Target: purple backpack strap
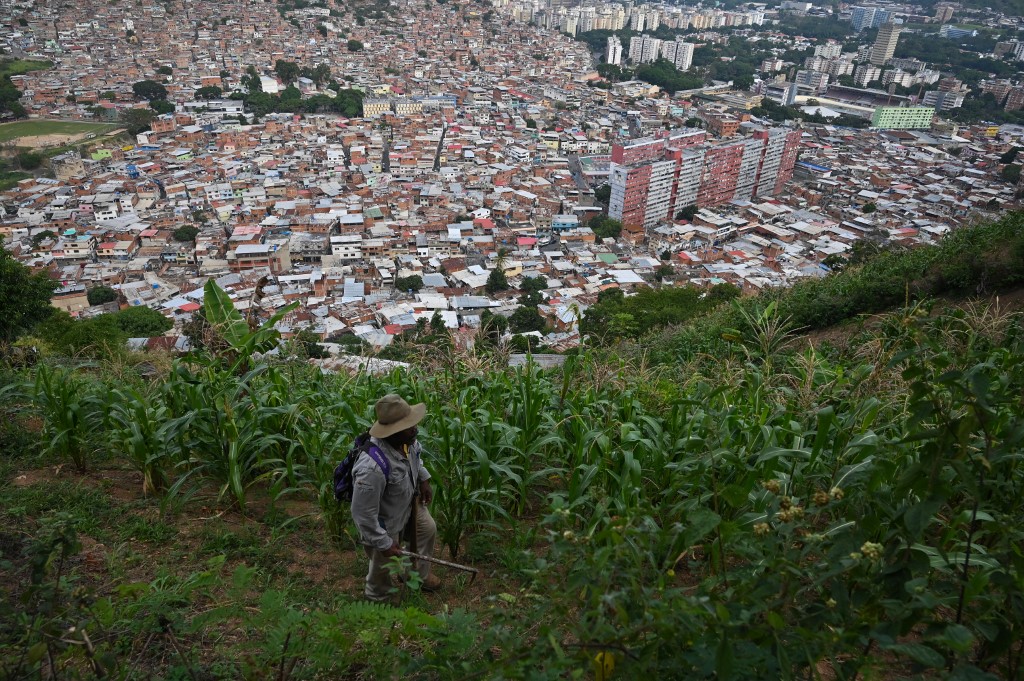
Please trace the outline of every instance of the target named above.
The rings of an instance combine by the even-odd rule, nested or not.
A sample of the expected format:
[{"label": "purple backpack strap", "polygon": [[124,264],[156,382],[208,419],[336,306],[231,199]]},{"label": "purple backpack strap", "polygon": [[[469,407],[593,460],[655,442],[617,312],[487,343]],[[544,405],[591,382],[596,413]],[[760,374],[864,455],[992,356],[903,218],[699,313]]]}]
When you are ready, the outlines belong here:
[{"label": "purple backpack strap", "polygon": [[390,477],[390,464],[384,452],[377,446],[371,444],[366,450],[366,452],[378,465],[382,470],[385,476],[386,480]]}]

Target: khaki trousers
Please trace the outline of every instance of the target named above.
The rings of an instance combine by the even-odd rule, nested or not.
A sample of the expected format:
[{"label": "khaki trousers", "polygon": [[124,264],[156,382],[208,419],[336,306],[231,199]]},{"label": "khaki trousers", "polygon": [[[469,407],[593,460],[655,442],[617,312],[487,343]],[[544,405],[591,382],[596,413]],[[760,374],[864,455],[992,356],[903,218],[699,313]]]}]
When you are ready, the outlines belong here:
[{"label": "khaki trousers", "polygon": [[[378,550],[370,547],[363,547],[370,560],[368,573],[366,577],[365,594],[368,599],[378,601],[386,600],[389,596],[392,586],[386,566],[391,559]],[[436,539],[436,525],[427,506],[417,503],[416,530],[417,545],[418,553],[432,557]],[[420,576],[425,581],[430,574],[431,562],[413,560],[413,568]],[[397,533],[391,536],[393,541],[400,541]]]}]

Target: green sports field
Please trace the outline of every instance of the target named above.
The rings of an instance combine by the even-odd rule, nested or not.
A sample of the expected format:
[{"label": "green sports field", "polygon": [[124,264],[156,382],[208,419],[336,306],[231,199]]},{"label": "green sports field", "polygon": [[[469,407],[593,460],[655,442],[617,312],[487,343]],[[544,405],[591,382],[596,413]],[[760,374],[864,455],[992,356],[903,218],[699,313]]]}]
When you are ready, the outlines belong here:
[{"label": "green sports field", "polygon": [[103,133],[118,127],[114,124],[81,122],[72,122],[41,120],[30,120],[28,121],[21,121],[0,125],[0,142],[26,137],[55,134],[64,135],[75,135],[90,132]]}]

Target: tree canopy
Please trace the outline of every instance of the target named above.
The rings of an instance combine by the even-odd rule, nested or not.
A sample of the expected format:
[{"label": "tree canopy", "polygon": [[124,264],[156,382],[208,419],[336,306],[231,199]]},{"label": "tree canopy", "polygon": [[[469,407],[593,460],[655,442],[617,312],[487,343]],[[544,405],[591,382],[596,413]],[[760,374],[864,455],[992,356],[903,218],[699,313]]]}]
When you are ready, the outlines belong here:
[{"label": "tree canopy", "polygon": [[590,220],[589,226],[597,238],[609,238],[616,239],[621,235],[622,227],[622,223],[618,220],[609,217],[603,213],[595,216]]},{"label": "tree canopy", "polygon": [[164,99],[150,100],[150,108],[154,110],[159,115],[171,113],[175,112],[175,105]]},{"label": "tree canopy", "polygon": [[152,121],[156,117],[156,112],[151,109],[146,109],[133,108],[122,111],[120,118],[122,123],[128,132],[133,135],[137,134],[149,129]]},{"label": "tree canopy", "polygon": [[600,292],[597,302],[587,309],[581,323],[581,331],[598,342],[612,342],[625,338],[636,338],[653,329],[686,321],[713,308],[723,302],[739,296],[739,289],[731,284],[720,284],[706,291],[693,287],[639,288],[635,295],[626,297],[618,287]]},{"label": "tree canopy", "polygon": [[208,100],[222,98],[223,92],[219,86],[205,86],[200,88],[196,92],[196,97],[199,99]]},{"label": "tree canopy", "polygon": [[298,64],[294,62],[278,59],[275,63],[274,70],[279,79],[286,84],[294,83],[300,77],[300,70]]},{"label": "tree canopy", "polygon": [[507,278],[502,268],[498,268],[491,271],[485,285],[485,291],[489,294],[493,294],[510,288]]},{"label": "tree canopy", "polygon": [[4,247],[0,237],[0,342],[11,342],[21,333],[30,329],[53,314],[55,310],[49,303],[54,290],[59,286],[58,282],[52,280],[43,272],[32,273],[28,268],[20,263]]},{"label": "tree canopy", "polygon": [[423,288],[424,284],[421,275],[412,275],[411,276],[395,278],[395,289],[402,292],[411,290],[417,292]]},{"label": "tree canopy", "polygon": [[667,59],[661,58],[650,64],[645,64],[638,66],[635,72],[635,78],[656,85],[671,93],[677,91],[698,88],[704,85],[704,79],[699,76],[684,73],[675,68]]},{"label": "tree canopy", "polygon": [[133,84],[132,88],[134,93],[137,97],[151,101],[154,100],[166,100],[168,95],[168,91],[163,85],[155,81],[147,79]]},{"label": "tree canopy", "polygon": [[143,306],[134,306],[121,311],[113,315],[118,328],[129,337],[149,337],[161,335],[173,326],[172,322],[161,313],[151,308]]},{"label": "tree canopy", "polygon": [[172,236],[175,241],[182,242],[194,242],[199,233],[200,229],[192,225],[188,225],[186,224],[174,230]]},{"label": "tree canopy", "polygon": [[89,290],[87,294],[87,298],[90,305],[99,305],[117,300],[118,294],[114,289],[106,286],[98,286]]}]

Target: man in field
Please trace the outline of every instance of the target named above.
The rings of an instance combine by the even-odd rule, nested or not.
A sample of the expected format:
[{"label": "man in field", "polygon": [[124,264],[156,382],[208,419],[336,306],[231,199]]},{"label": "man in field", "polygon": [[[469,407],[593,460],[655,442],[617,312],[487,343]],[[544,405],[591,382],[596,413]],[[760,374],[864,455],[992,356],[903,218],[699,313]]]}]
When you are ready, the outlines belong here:
[{"label": "man in field", "polygon": [[[408,540],[412,551],[432,557],[436,535],[436,525],[427,507],[432,499],[429,473],[422,464],[417,425],[424,417],[426,410],[425,404],[410,405],[396,393],[381,397],[375,405],[377,419],[369,431],[370,441],[360,454],[353,467],[353,491],[351,511],[370,562],[364,593],[370,600],[381,601],[388,597],[391,585],[386,565],[391,558],[400,555],[400,534]],[[440,585],[440,580],[431,573],[431,563],[419,560],[415,568],[422,580],[421,590],[434,592]]]}]

